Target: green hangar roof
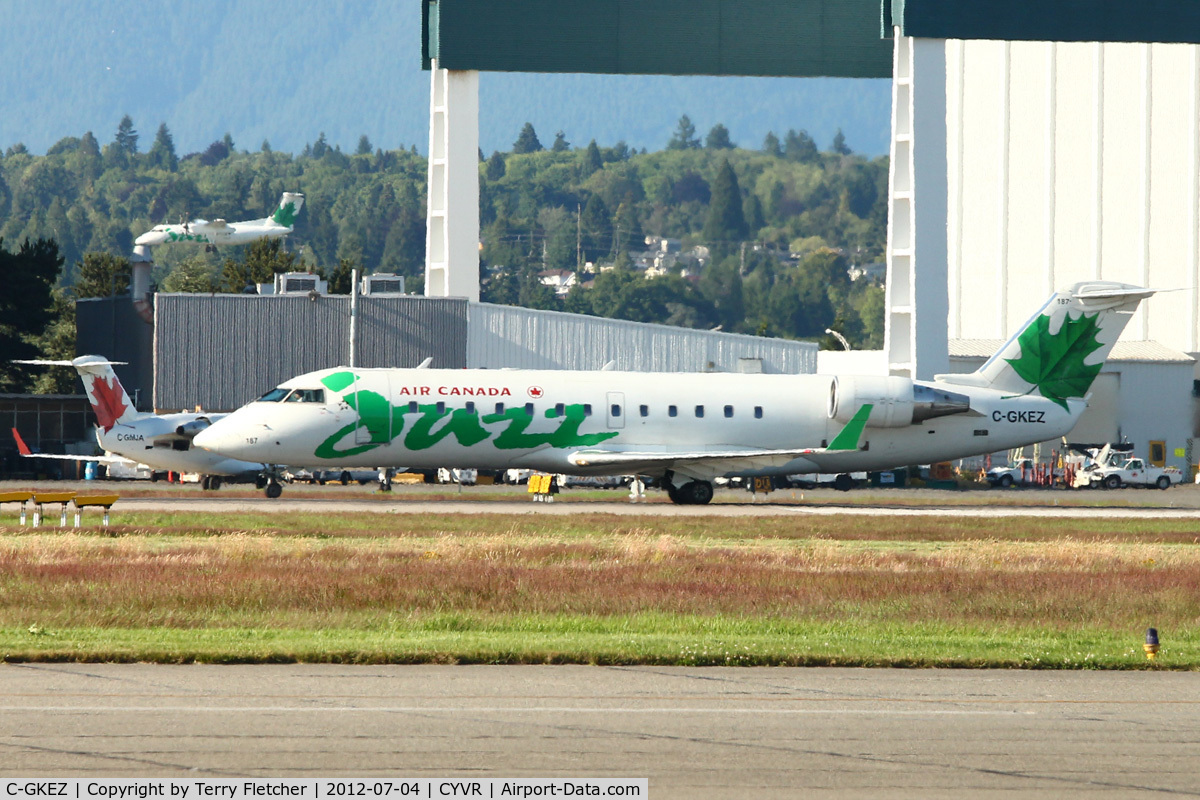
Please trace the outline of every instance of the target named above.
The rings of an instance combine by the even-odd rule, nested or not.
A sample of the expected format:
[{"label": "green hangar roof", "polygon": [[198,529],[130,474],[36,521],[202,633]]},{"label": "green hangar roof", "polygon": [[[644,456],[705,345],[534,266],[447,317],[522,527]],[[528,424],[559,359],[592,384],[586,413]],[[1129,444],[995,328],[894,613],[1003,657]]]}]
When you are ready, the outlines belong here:
[{"label": "green hangar roof", "polygon": [[884,0],[885,15],[890,4],[890,17],[884,18],[898,25],[904,35],[923,38],[1087,42],[1200,43],[1200,2],[1192,0],[893,0]]},{"label": "green hangar roof", "polygon": [[629,74],[891,77],[892,42],[880,39],[880,0],[477,0],[436,0],[423,4],[424,59],[437,58],[440,67],[461,70]]},{"label": "green hangar roof", "polygon": [[892,68],[891,29],[898,25],[904,35],[924,38],[1077,41],[1200,43],[1200,0],[503,0],[424,0],[422,55],[426,69],[432,57],[444,68],[459,70],[584,73],[888,78]]}]

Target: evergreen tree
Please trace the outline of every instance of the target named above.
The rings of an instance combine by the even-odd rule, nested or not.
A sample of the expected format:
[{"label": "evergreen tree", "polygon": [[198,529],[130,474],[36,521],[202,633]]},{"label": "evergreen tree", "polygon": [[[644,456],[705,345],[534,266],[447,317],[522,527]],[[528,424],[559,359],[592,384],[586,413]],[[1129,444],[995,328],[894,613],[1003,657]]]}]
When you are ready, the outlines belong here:
[{"label": "evergreen tree", "polygon": [[587,177],[603,168],[603,162],[600,151],[595,140],[593,138],[586,149],[583,164],[583,176]]},{"label": "evergreen tree", "polygon": [[566,139],[563,131],[560,130],[556,132],[554,141],[551,148],[551,152],[564,152],[570,149],[570,144]]},{"label": "evergreen tree", "polygon": [[328,277],[328,290],[330,294],[351,295],[353,270],[358,269],[357,263],[347,259],[341,259]]},{"label": "evergreen tree", "polygon": [[515,154],[525,154],[543,151],[542,146],[531,123],[526,122],[513,146],[512,152]]},{"label": "evergreen tree", "polygon": [[748,235],[753,238],[757,233],[765,224],[764,216],[761,202],[754,191],[750,191],[747,195],[743,203],[743,213],[746,223]]},{"label": "evergreen tree", "polygon": [[668,143],[667,149],[674,150],[696,149],[700,147],[700,142],[696,135],[696,128],[686,114],[679,119],[677,128]]},{"label": "evergreen tree", "polygon": [[[260,239],[247,246],[241,262],[228,258],[222,263],[220,285],[225,291],[240,293],[247,285],[272,282],[276,274],[297,271],[297,258],[295,253],[284,250],[282,239]],[[198,278],[194,270],[185,275],[188,285],[200,285]],[[212,291],[206,288],[195,289],[176,289],[175,291]]]},{"label": "evergreen tree", "polygon": [[153,166],[174,173],[178,167],[178,160],[173,143],[173,139],[165,122],[160,124],[153,144],[148,154],[149,163]]},{"label": "evergreen tree", "polygon": [[370,155],[373,149],[372,145],[367,135],[363,134],[360,138],[355,153],[357,155]]},{"label": "evergreen tree", "polygon": [[19,392],[27,390],[31,374],[28,366],[11,363],[16,360],[36,358],[39,354],[36,340],[53,320],[53,301],[52,288],[63,264],[54,240],[39,239],[35,241],[26,240],[16,252],[9,252],[0,239],[0,285],[5,289],[0,294],[0,392]]},{"label": "evergreen tree", "polygon": [[506,170],[506,163],[504,158],[499,151],[495,151],[487,161],[485,171],[485,176],[488,181],[497,181],[504,177]]},{"label": "evergreen tree", "polygon": [[[75,359],[76,355],[76,323],[75,302],[66,288],[55,288],[52,294],[51,319],[42,334],[30,339],[39,352],[39,358],[59,361]],[[57,366],[48,368],[36,377],[31,388],[34,394],[77,394],[79,381],[75,369]]]},{"label": "evergreen tree", "polygon": [[742,199],[736,174],[728,161],[724,161],[719,169],[712,186],[712,196],[709,206],[709,212],[703,231],[704,239],[714,248],[728,248],[747,238],[748,230],[742,207]]},{"label": "evergreen tree", "polygon": [[606,205],[598,194],[592,194],[583,209],[580,221],[581,241],[584,261],[596,262],[600,257],[612,251],[612,219]]},{"label": "evergreen tree", "polygon": [[765,136],[762,149],[766,154],[776,157],[780,157],[784,154],[779,138],[772,132],[768,132]]},{"label": "evergreen tree", "polygon": [[845,137],[840,127],[837,131],[833,140],[832,147],[833,152],[842,155],[849,155],[853,152],[846,143]]},{"label": "evergreen tree", "polygon": [[114,144],[128,156],[133,156],[137,154],[138,133],[133,127],[133,123],[131,118],[127,113],[120,121],[117,132],[114,139]]},{"label": "evergreen tree", "polygon": [[194,293],[206,293],[215,292],[218,287],[213,274],[213,269],[201,255],[195,255],[181,261],[162,281],[162,291],[167,292]]},{"label": "evergreen tree", "polygon": [[797,131],[789,130],[785,138],[785,156],[790,160],[806,163],[811,163],[819,158],[819,152],[814,140],[803,130]]},{"label": "evergreen tree", "polygon": [[717,149],[732,149],[737,146],[731,141],[728,129],[723,124],[717,123],[710,131],[707,135],[705,141],[705,147],[710,150]]},{"label": "evergreen tree", "polygon": [[128,294],[132,268],[128,258],[105,252],[87,252],[77,265],[74,292],[76,298],[88,298],[105,297]]}]

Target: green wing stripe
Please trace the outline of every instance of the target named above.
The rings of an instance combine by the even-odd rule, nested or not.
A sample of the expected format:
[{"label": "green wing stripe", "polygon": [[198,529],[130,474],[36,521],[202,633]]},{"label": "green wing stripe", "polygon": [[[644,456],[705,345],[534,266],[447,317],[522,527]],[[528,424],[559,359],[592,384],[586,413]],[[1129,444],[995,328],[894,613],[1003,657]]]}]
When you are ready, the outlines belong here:
[{"label": "green wing stripe", "polygon": [[830,451],[838,451],[857,450],[858,442],[868,419],[873,409],[873,404],[863,404],[845,428],[834,438],[826,450]]}]

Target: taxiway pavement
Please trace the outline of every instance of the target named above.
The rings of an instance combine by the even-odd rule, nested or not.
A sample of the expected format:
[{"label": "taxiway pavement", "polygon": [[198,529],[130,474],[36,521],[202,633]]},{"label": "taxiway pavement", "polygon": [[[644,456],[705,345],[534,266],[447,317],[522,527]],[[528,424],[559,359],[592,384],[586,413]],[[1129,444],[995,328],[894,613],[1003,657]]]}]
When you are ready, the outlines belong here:
[{"label": "taxiway pavement", "polygon": [[1126,797],[1141,794],[1200,795],[1200,674],[1176,672],[1103,672],[542,666],[363,666],[317,665],[216,666],[0,664],[0,777],[540,777],[649,778],[650,797],[977,796]]}]

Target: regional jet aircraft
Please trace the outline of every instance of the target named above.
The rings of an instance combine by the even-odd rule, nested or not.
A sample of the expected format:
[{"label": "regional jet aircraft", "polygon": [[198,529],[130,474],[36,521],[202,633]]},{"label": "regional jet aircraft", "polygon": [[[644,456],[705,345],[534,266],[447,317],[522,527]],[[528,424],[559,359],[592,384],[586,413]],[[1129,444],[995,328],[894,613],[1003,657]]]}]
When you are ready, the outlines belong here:
[{"label": "regional jet aircraft", "polygon": [[100,447],[119,458],[32,453],[13,428],[13,433],[22,455],[33,458],[105,462],[127,461],[144,464],[155,470],[201,474],[203,489],[219,489],[222,477],[257,477],[263,470],[263,465],[235,460],[192,446],[193,436],[226,414],[182,413],[159,415],[137,411],[112,368],[113,362],[96,355],[85,355],[69,361],[31,360],[16,363],[58,366],[72,366],[77,370],[98,423],[96,434]]},{"label": "regional jet aircraft", "polygon": [[[1086,282],[1056,294],[975,373],[939,375],[929,382],[893,376],[655,374],[611,372],[336,368],[305,374],[286,382],[197,434],[194,445],[234,458],[271,465],[297,463],[348,466],[404,465],[421,469],[449,465],[487,469],[522,468],[583,475],[634,474],[660,478],[674,503],[703,504],[712,499],[714,477],[813,473],[846,473],[957,459],[1059,438],[1071,430],[1085,409],[1088,389],[1132,313],[1154,290],[1108,282]],[[266,489],[278,496],[279,484],[272,479]]]},{"label": "regional jet aircraft", "polygon": [[222,219],[210,221],[199,219],[179,224],[160,224],[135,239],[135,245],[155,245],[174,242],[195,242],[210,245],[235,245],[244,244],[263,238],[277,238],[291,233],[304,201],[304,194],[284,192],[279,206],[272,216],[254,220],[229,223]]}]

